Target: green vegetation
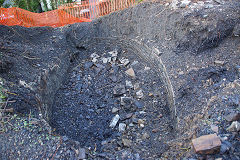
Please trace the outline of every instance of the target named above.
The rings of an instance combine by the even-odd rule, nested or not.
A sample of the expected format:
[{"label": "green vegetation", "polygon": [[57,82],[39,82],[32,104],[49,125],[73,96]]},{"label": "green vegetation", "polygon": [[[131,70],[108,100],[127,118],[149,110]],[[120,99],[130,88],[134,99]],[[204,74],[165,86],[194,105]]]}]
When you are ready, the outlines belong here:
[{"label": "green vegetation", "polygon": [[15,0],[14,2],[16,7],[17,7],[33,12],[37,12],[38,10],[38,8],[40,4],[40,0]]},{"label": "green vegetation", "polygon": [[5,0],[0,0],[0,7],[3,7],[3,4]]},{"label": "green vegetation", "polygon": [[[52,10],[57,9],[58,6],[66,3],[71,3],[74,1],[70,0],[50,0],[50,4],[48,4],[47,0],[14,0],[14,2],[15,6],[32,12],[38,12],[40,6],[41,8],[42,6],[43,11],[48,11]],[[0,0],[1,1],[3,0]]]}]

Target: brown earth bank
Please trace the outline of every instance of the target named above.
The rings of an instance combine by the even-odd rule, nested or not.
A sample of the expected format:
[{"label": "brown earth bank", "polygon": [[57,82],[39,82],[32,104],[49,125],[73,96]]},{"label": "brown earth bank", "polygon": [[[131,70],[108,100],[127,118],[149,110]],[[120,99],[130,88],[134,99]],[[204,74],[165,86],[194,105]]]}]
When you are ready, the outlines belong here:
[{"label": "brown earth bank", "polygon": [[90,23],[80,23],[58,28],[45,27],[41,28],[31,28],[0,26],[0,100],[1,110],[0,159],[129,159],[240,159],[240,138],[239,134],[240,108],[240,3],[236,1],[224,1],[204,2],[188,3],[184,6],[185,2],[162,3],[154,2],[145,2],[128,9],[99,18]]}]

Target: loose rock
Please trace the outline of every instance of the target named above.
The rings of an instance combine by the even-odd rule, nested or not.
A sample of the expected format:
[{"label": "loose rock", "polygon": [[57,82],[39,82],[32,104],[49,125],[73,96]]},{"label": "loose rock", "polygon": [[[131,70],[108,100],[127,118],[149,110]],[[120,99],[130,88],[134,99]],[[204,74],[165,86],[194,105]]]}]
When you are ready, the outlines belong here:
[{"label": "loose rock", "polygon": [[140,99],[143,97],[143,92],[144,91],[140,90],[136,92],[136,97]]},{"label": "loose rock", "polygon": [[240,131],[240,123],[237,121],[236,121],[232,122],[232,124],[225,130],[232,132],[236,132]]},{"label": "loose rock", "polygon": [[126,126],[126,124],[124,123],[119,123],[119,132],[125,132]]},{"label": "loose rock", "polygon": [[122,97],[120,98],[121,100],[120,101],[121,105],[125,106],[126,108],[130,108],[130,107],[132,104],[132,98],[130,97]]},{"label": "loose rock", "polygon": [[126,80],[126,87],[129,88],[133,88],[133,85],[131,81]]},{"label": "loose rock", "polygon": [[137,99],[134,103],[136,107],[140,109],[144,107],[145,105],[143,101],[138,101]]},{"label": "loose rock", "polygon": [[114,116],[109,126],[112,128],[114,128],[117,124],[120,118],[121,117],[117,114],[118,115]]},{"label": "loose rock", "polygon": [[221,143],[220,138],[215,134],[211,134],[209,135],[205,135],[198,138],[192,140],[192,143],[196,153],[201,154],[214,154],[219,152],[220,151]]},{"label": "loose rock", "polygon": [[223,117],[228,121],[231,122],[233,121],[237,121],[240,120],[240,112],[231,112],[231,113]]},{"label": "loose rock", "polygon": [[224,61],[216,60],[213,62],[218,65],[224,65],[225,62]]},{"label": "loose rock", "polygon": [[227,152],[231,149],[232,145],[231,143],[227,141],[223,141],[221,145],[220,152],[222,154],[226,153]]},{"label": "loose rock", "polygon": [[240,35],[240,24],[238,24],[234,27],[233,34],[234,36],[239,37]]},{"label": "loose rock", "polygon": [[123,59],[120,59],[120,63],[124,65],[125,66],[126,66],[131,62],[127,59],[125,58],[121,58]]},{"label": "loose rock", "polygon": [[214,125],[211,125],[211,129],[216,133],[218,133],[218,126]]},{"label": "loose rock", "polygon": [[86,153],[84,148],[80,148],[79,150],[79,154],[78,158],[81,159],[86,159]]},{"label": "loose rock", "polygon": [[112,108],[112,113],[115,113],[119,111],[119,109],[115,107]]},{"label": "loose rock", "polygon": [[135,73],[133,69],[134,68],[129,68],[129,69],[125,71],[125,73],[133,78],[135,78]]},{"label": "loose rock", "polygon": [[125,147],[130,147],[132,143],[132,141],[124,138],[123,137],[122,142]]},{"label": "loose rock", "polygon": [[113,94],[116,96],[120,96],[124,94],[125,92],[126,94],[126,91],[125,86],[121,85],[116,85],[113,89]]}]

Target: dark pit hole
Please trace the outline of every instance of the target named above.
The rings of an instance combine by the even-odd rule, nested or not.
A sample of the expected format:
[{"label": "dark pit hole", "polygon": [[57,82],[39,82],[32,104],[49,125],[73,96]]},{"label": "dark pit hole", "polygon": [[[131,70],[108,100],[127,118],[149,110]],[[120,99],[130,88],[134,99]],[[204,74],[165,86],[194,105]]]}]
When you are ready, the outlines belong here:
[{"label": "dark pit hole", "polygon": [[[118,45],[98,44],[92,45],[86,51],[84,56],[79,56],[76,64],[70,68],[65,81],[57,92],[52,109],[51,126],[55,128],[57,133],[68,137],[79,142],[83,146],[99,152],[104,152],[108,151],[113,153],[120,148],[130,148],[135,152],[140,154],[145,158],[150,153],[157,156],[161,155],[168,147],[163,143],[173,138],[173,123],[168,103],[166,90],[157,70],[149,63],[139,56],[137,51]],[[111,120],[118,114],[120,119],[114,129],[110,127]],[[135,71],[135,79],[125,73],[125,71],[131,68]],[[126,124],[125,131],[119,131],[119,123]],[[130,139],[131,145],[123,143],[123,139]],[[123,97],[129,97],[128,101],[126,104]],[[114,109],[119,111],[113,112]],[[93,59],[97,59],[96,63]],[[142,152],[143,148],[146,151]],[[117,56],[113,55],[117,53]]]}]

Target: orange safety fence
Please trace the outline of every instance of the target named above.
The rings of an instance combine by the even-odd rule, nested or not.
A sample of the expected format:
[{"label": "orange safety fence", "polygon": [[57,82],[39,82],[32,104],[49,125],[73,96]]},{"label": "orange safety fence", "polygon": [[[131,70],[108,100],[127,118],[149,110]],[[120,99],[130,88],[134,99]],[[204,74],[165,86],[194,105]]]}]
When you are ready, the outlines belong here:
[{"label": "orange safety fence", "polygon": [[89,22],[94,19],[108,14],[112,12],[124,9],[131,6],[135,3],[135,0],[91,0],[87,1],[79,2],[65,4],[58,7],[58,9],[46,12],[40,13],[35,13],[19,8],[14,7],[10,8],[0,8],[0,25],[4,25],[11,26],[17,25],[27,27],[38,27],[45,26],[58,27],[70,24],[82,22]]}]

